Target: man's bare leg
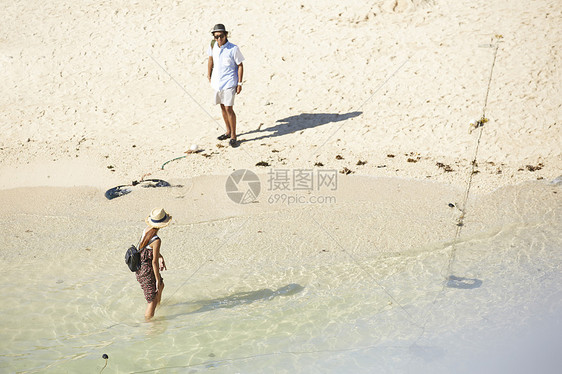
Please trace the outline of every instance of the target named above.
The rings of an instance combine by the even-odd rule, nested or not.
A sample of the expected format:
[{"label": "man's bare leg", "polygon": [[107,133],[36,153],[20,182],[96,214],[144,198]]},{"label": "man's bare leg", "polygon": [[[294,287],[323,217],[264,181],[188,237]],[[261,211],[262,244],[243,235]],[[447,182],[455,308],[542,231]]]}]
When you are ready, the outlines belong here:
[{"label": "man's bare leg", "polygon": [[226,116],[227,114],[229,125],[229,130],[230,138],[236,140],[236,115],[234,111],[232,106],[225,106]]},{"label": "man's bare leg", "polygon": [[231,136],[232,132],[231,128],[230,119],[227,109],[224,104],[220,104],[221,108],[222,115],[226,126],[226,134],[229,138]]}]

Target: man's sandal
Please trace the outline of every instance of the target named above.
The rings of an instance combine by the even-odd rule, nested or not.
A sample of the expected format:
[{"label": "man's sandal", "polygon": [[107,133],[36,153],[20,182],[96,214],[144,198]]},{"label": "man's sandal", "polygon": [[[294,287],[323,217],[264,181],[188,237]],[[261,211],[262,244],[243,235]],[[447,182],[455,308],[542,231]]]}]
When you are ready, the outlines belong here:
[{"label": "man's sandal", "polygon": [[223,134],[221,135],[216,139],[221,140],[225,140],[230,138],[230,135],[226,134]]}]

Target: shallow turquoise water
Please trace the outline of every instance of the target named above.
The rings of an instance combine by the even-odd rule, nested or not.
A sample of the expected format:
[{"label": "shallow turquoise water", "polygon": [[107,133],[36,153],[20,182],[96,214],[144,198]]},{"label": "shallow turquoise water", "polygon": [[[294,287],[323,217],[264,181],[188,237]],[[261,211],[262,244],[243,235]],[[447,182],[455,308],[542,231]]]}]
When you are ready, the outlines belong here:
[{"label": "shallow turquoise water", "polygon": [[[295,373],[444,372],[509,371],[530,364],[552,368],[561,361],[555,354],[541,360],[541,352],[550,347],[561,347],[562,229],[560,200],[554,199],[543,205],[524,198],[526,191],[518,190],[515,199],[504,199],[508,215],[467,218],[466,230],[458,241],[421,242],[403,251],[369,251],[367,227],[353,230],[353,237],[318,235],[313,223],[302,224],[318,213],[311,208],[277,213],[275,219],[267,215],[231,218],[220,222],[171,227],[163,236],[168,249],[176,239],[188,235],[193,250],[204,249],[205,266],[169,252],[164,300],[153,322],[143,322],[142,294],[132,274],[115,265],[120,250],[86,253],[67,248],[55,261],[40,264],[32,259],[10,264],[2,276],[0,353],[0,372],[100,372],[106,362],[100,356],[110,355],[104,373],[143,372]],[[257,227],[268,235],[266,239],[244,241],[235,248],[221,248],[209,240],[236,230],[238,237],[251,238]],[[333,207],[342,214],[336,221],[322,220],[327,227],[351,213],[349,208]],[[62,241],[55,233],[38,235],[41,241]],[[447,286],[445,279],[452,274],[462,279]],[[299,232],[304,237],[302,246],[296,245]],[[483,208],[475,203],[475,216]],[[311,254],[307,248],[324,248]],[[454,250],[450,275],[447,270]]]}]

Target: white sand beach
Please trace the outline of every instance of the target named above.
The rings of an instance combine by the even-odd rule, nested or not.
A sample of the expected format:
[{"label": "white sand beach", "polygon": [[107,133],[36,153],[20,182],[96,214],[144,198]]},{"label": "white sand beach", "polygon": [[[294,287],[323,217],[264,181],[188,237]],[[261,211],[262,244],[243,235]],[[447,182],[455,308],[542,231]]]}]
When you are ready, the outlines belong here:
[{"label": "white sand beach", "polygon": [[[1,31],[2,107],[0,149],[3,188],[44,185],[91,185],[105,187],[141,178],[146,172],[165,178],[188,178],[200,175],[226,175],[235,169],[252,168],[261,160],[277,168],[312,168],[319,161],[328,169],[348,168],[357,174],[434,180],[463,187],[478,133],[469,133],[470,122],[482,116],[494,54],[490,44],[498,47],[485,115],[489,120],[483,129],[475,188],[484,191],[537,178],[552,179],[561,173],[560,120],[560,81],[561,12],[559,4],[545,1],[450,2],[398,1],[393,12],[391,4],[353,5],[326,0],[319,2],[217,3],[211,7],[206,2],[174,2],[157,6],[149,2],[107,4],[93,1],[77,4],[61,1],[44,6],[32,1],[18,1],[2,4],[4,19]],[[216,137],[224,131],[219,109],[211,105],[211,90],[206,79],[206,50],[212,25],[223,21],[231,31],[230,39],[245,53],[245,87],[235,103],[241,149],[218,148]],[[183,155],[191,144],[198,144],[211,157],[191,157],[160,171],[163,162]],[[450,173],[436,166],[437,161],[452,168]],[[531,173],[526,165],[541,168]]]},{"label": "white sand beach", "polygon": [[[562,308],[559,290],[562,285],[561,259],[562,171],[562,4],[540,0],[494,1],[392,0],[347,4],[335,0],[301,1],[82,2],[17,0],[1,4],[0,45],[0,198],[5,216],[0,225],[6,239],[0,254],[8,268],[3,273],[0,372],[52,372],[103,369],[102,352],[110,355],[104,373],[215,369],[219,372],[352,372],[475,372],[485,367],[493,372],[558,367],[557,354],[543,360],[541,348],[562,346],[559,336]],[[142,323],[144,303],[138,284],[123,262],[124,250],[140,236],[145,216],[156,206],[164,206],[175,219],[161,234],[168,265],[163,303],[153,324]],[[210,29],[223,22],[246,58],[243,90],[235,101],[239,148],[215,139],[225,131],[219,108],[211,104],[212,91],[206,77]],[[258,174],[261,192],[252,204],[237,204],[229,198],[225,185],[230,174],[243,168]],[[300,171],[308,172],[318,184],[306,191],[272,189],[273,177]],[[109,201],[104,191],[123,184],[132,192]],[[143,188],[142,179],[166,180],[172,188]],[[337,177],[337,186],[318,186],[321,172]],[[444,282],[451,274],[463,279],[454,287]],[[496,355],[488,348],[513,342]],[[184,153],[195,143],[201,152]],[[518,366],[504,358],[516,355]],[[535,351],[520,342],[534,342]]]}]

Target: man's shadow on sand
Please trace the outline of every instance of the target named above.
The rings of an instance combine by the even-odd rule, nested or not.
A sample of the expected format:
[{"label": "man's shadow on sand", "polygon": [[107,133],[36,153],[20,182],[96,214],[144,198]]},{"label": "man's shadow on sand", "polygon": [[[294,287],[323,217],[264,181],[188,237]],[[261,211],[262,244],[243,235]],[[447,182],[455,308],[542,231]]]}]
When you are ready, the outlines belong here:
[{"label": "man's shadow on sand", "polygon": [[270,289],[263,289],[255,291],[237,293],[232,295],[215,299],[205,300],[177,303],[168,307],[174,309],[179,308],[187,311],[166,315],[164,319],[173,319],[180,316],[191,314],[207,312],[219,309],[230,309],[241,305],[245,305],[260,301],[269,301],[280,296],[289,296],[294,295],[304,290],[304,287],[298,284],[289,284],[274,291]]},{"label": "man's shadow on sand", "polygon": [[[362,114],[362,112],[356,111],[344,114],[330,113],[304,113],[277,120],[275,126],[263,129],[258,129],[246,132],[238,135],[240,137],[244,136],[246,139],[240,141],[243,142],[253,141],[281,136],[330,123],[344,121],[358,116]],[[247,138],[248,135],[254,134],[255,133],[264,133],[264,134],[255,138]]]}]

